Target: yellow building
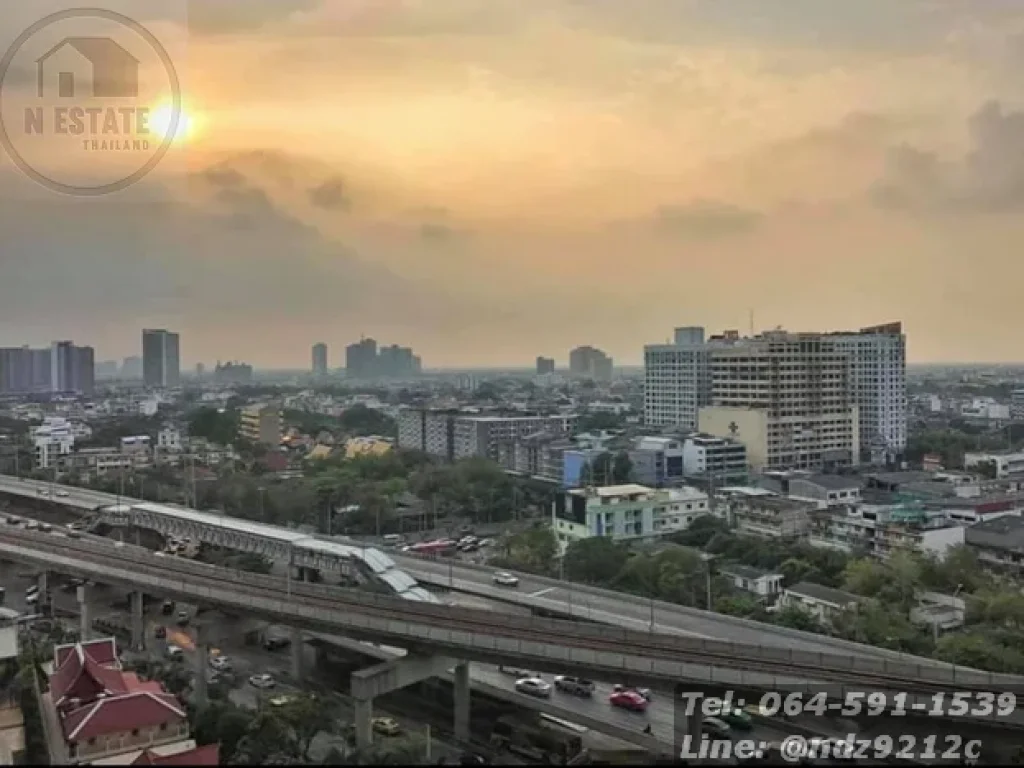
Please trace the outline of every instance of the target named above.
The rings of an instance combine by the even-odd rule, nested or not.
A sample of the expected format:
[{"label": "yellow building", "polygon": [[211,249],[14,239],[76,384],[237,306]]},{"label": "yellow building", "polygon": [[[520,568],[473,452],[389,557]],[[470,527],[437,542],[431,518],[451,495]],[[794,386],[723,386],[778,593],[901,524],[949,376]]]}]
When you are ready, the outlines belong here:
[{"label": "yellow building", "polygon": [[392,439],[374,436],[358,437],[349,439],[345,445],[345,454],[346,458],[354,458],[360,456],[380,456],[386,454],[392,450],[394,441]]},{"label": "yellow building", "polygon": [[251,442],[275,446],[281,442],[282,430],[282,419],[279,407],[275,404],[255,404],[242,409],[239,433],[242,438]]}]

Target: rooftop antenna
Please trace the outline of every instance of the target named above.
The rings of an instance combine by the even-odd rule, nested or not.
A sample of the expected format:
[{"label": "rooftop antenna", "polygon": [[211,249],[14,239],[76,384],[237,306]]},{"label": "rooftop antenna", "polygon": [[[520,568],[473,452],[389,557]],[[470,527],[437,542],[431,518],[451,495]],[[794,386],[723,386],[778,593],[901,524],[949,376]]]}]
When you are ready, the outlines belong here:
[{"label": "rooftop antenna", "polygon": [[752,307],[749,311],[749,332],[751,337],[753,337],[755,333],[754,328],[754,311]]}]

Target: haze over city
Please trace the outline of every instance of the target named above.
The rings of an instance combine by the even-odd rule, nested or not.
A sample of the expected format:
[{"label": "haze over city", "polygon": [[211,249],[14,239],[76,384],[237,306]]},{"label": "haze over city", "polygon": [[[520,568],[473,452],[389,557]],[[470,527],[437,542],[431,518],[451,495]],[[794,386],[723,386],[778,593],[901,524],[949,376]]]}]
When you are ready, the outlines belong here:
[{"label": "haze over city", "polygon": [[188,160],[189,184],[168,184],[167,203],[30,200],[18,191],[27,182],[4,158],[0,178],[0,347],[75,337],[109,359],[137,353],[140,327],[175,328],[184,336],[183,361],[240,358],[262,367],[307,367],[311,343],[326,340],[335,350],[364,334],[414,347],[428,366],[531,366],[536,354],[565,359],[570,348],[593,343],[624,365],[640,363],[644,344],[661,342],[679,325],[748,329],[751,310],[758,329],[826,330],[904,321],[910,362],[1019,360],[1016,289],[1024,271],[1018,257],[1024,238],[1024,115],[1021,111],[1024,19],[1018,2],[939,3],[932,0],[830,3],[807,0],[582,2],[569,0],[223,0],[191,6],[184,103],[189,126],[175,149]]}]

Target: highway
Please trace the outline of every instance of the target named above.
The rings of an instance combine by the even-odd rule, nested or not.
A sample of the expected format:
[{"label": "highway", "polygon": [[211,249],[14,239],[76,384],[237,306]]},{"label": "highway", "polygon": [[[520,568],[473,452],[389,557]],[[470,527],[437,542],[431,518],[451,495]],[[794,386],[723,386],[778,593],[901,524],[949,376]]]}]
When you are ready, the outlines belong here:
[{"label": "highway", "polygon": [[[609,590],[521,574],[522,581],[519,590],[503,590],[493,585],[491,569],[450,560],[434,560],[389,551],[396,564],[418,581],[499,601],[549,610],[560,614],[631,629],[651,629],[653,612],[653,631],[744,644],[816,653],[895,661],[915,666],[950,667],[942,662],[864,645],[657,601],[650,601]],[[54,490],[68,495],[49,497],[49,501],[83,508],[137,503],[137,500],[80,488],[19,479],[8,475],[0,475],[0,491],[35,498],[39,489]]]},{"label": "highway", "polygon": [[448,656],[470,660],[522,664],[588,676],[629,677],[632,682],[667,687],[679,681],[770,690],[830,690],[839,695],[849,688],[868,686],[923,692],[967,686],[1004,690],[1024,689],[1019,678],[961,669],[909,668],[888,662],[749,647],[699,639],[531,617],[499,615],[486,611],[403,601],[397,598],[240,572],[173,558],[157,558],[150,551],[96,537],[69,539],[5,524],[0,529],[0,550],[6,558],[57,571],[65,571],[106,583],[124,585],[238,613],[260,616],[298,628],[377,640],[403,647],[423,647]]}]

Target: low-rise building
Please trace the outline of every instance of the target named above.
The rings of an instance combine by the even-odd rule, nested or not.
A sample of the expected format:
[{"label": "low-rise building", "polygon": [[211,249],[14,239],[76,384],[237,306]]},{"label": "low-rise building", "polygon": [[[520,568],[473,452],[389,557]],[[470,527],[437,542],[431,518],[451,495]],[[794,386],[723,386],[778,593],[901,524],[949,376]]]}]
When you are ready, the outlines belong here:
[{"label": "low-rise building", "polygon": [[345,454],[346,458],[354,458],[360,456],[381,456],[392,451],[395,443],[392,439],[378,436],[364,436],[351,438],[345,442]]},{"label": "low-rise building", "polygon": [[648,540],[684,530],[698,517],[708,514],[709,506],[707,495],[697,489],[688,487],[659,490],[636,484],[572,489],[555,497],[552,514],[552,526],[562,551],[573,541],[599,536],[607,536],[618,541],[637,541]]},{"label": "low-rise building", "polygon": [[[53,719],[60,726],[60,745],[52,744],[51,750],[58,748],[63,754],[51,754],[52,764],[132,764],[149,751],[159,757],[169,751],[178,756],[181,764],[211,764],[209,750],[196,753],[195,743],[190,740],[188,719],[184,708],[177,698],[164,690],[159,682],[141,680],[136,674],[122,670],[115,642],[111,637],[81,643],[56,646],[49,672],[49,690],[43,695],[44,717]],[[182,747],[179,751],[162,749],[176,744]]]},{"label": "low-rise building", "polygon": [[702,434],[694,434],[685,439],[683,445],[683,472],[689,478],[706,478],[709,483],[715,486],[747,481],[749,470],[746,447],[740,442],[731,439]]},{"label": "low-rise building", "polygon": [[981,564],[1018,575],[1024,570],[1024,518],[1017,516],[1003,516],[974,524],[965,530],[965,544],[976,552]]},{"label": "low-rise building", "polygon": [[952,631],[964,626],[966,615],[966,601],[954,595],[931,592],[924,592],[918,596],[918,605],[910,610],[910,620],[917,625],[931,629],[936,636],[941,632]]},{"label": "low-rise building", "polygon": [[810,528],[811,512],[817,508],[815,503],[776,496],[772,494],[758,495],[732,494],[726,503],[727,514],[730,521],[740,533],[769,538],[795,538],[803,536]]},{"label": "low-rise building", "polygon": [[158,431],[157,438],[157,447],[161,452],[176,453],[182,451],[183,447],[183,437],[180,429],[173,425],[165,425]]},{"label": "low-rise building", "polygon": [[67,419],[60,417],[46,417],[41,425],[32,429],[30,435],[34,449],[35,467],[43,469],[47,469],[55,467],[62,462],[64,457],[71,453],[75,443],[75,439],[71,423]]},{"label": "low-rise building", "polygon": [[1017,451],[1013,452],[967,452],[964,456],[964,470],[977,470],[983,465],[993,466],[995,478],[1003,478],[1013,475],[1024,475],[1024,452]]},{"label": "low-rise building", "polygon": [[280,443],[283,431],[282,417],[280,409],[276,403],[253,404],[242,409],[239,430],[239,435],[244,439],[253,443],[274,446]]},{"label": "low-rise building", "polygon": [[744,591],[763,599],[774,599],[782,592],[784,575],[740,564],[728,564],[719,567],[719,573],[728,578],[736,589]]},{"label": "low-rise building", "polygon": [[810,582],[801,582],[793,586],[785,588],[777,604],[778,608],[797,608],[808,613],[822,624],[828,624],[845,611],[854,609],[862,599],[856,595]]}]

